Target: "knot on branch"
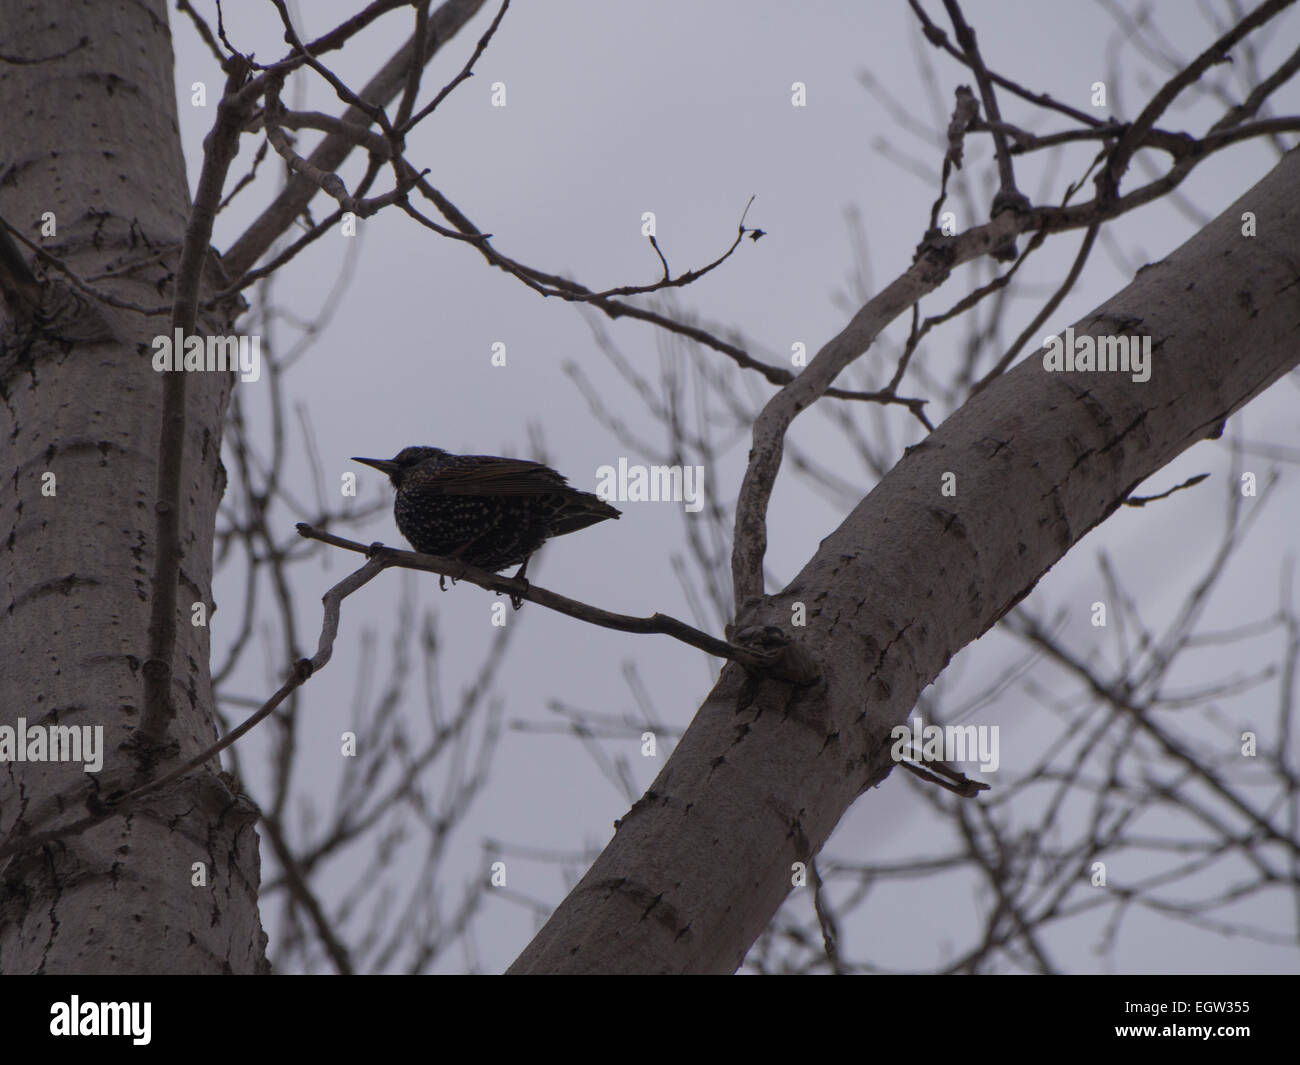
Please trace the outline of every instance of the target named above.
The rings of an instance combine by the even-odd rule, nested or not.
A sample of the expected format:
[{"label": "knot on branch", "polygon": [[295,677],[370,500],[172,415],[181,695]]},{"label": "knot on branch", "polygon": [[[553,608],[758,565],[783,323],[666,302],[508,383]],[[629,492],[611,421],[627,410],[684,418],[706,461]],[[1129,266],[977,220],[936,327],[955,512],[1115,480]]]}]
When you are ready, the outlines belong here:
[{"label": "knot on branch", "polygon": [[1000,190],[994,198],[991,211],[991,217],[995,217],[1002,212],[1010,210],[1018,214],[1026,214],[1032,211],[1032,205],[1028,197],[1013,188]]},{"label": "knot on branch", "polygon": [[756,666],[769,676],[803,687],[814,685],[821,679],[820,665],[814,657],[788,634],[776,625],[746,625],[730,635],[731,642],[741,647],[754,657]]},{"label": "knot on branch", "polygon": [[145,679],[154,682],[164,682],[170,679],[171,673],[171,664],[165,660],[158,658],[149,658],[142,664],[142,672]]},{"label": "knot on branch", "polygon": [[914,251],[913,263],[924,263],[928,276],[932,276],[937,282],[946,278],[956,261],[957,249],[954,236],[944,233],[940,227],[933,227],[927,231]]}]

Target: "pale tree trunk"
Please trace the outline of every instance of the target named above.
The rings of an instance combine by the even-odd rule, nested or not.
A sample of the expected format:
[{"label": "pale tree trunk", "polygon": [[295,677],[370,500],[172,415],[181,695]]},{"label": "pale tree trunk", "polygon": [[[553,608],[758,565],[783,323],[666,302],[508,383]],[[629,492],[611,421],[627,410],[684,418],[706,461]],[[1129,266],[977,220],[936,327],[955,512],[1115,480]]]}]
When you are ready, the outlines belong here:
[{"label": "pale tree trunk", "polygon": [[[793,865],[814,857],[856,796],[884,779],[892,767],[890,732],[956,652],[992,627],[1070,547],[1115,510],[1136,485],[1197,442],[1218,433],[1224,419],[1300,362],[1300,154],[1290,152],[1265,179],[1170,257],[1141,271],[1130,286],[1073,326],[1076,334],[1149,333],[1154,353],[1150,380],[1139,384],[1123,373],[1047,373],[1034,355],[969,400],[917,448],[913,448],[829,537],[788,588],[742,611],[737,630],[775,625],[815,660],[822,680],[805,688],[775,679],[752,682],[736,665],[728,665],[652,787],[624,818],[610,843],[513,966],[512,972],[731,972],[791,890]],[[1243,212],[1255,213],[1259,235],[1243,237]],[[796,603],[806,605],[807,627],[791,626]],[[946,473],[956,474],[956,497],[940,493]]]},{"label": "pale tree trunk", "polygon": [[[0,836],[69,823],[95,809],[93,797],[131,788],[208,746],[216,737],[209,669],[209,630],[191,623],[194,602],[211,609],[212,541],[225,475],[219,459],[222,423],[233,379],[222,372],[186,374],[185,428],[179,499],[180,568],[170,692],[174,712],[161,749],[139,741],[158,525],[157,492],[163,377],[151,368],[151,338],[170,333],[169,314],[146,315],[79,297],[56,269],[45,268],[56,284],[33,328],[12,300],[0,334],[1,432],[9,455],[0,505],[4,609],[0,611],[0,724],[103,726],[103,771],[87,774],[80,763],[0,763]],[[63,4],[0,0],[5,54],[46,61],[23,66],[0,61],[0,110],[5,170],[0,175],[0,217],[85,279],[155,258],[137,271],[94,285],[142,308],[167,307],[190,205],[178,132],[170,35],[165,0]],[[0,972],[258,972],[268,968],[257,906],[259,868],[254,808],[212,764],[125,813],[0,864]],[[232,316],[199,316],[198,332],[230,334]],[[215,260],[209,260],[202,296],[220,286]],[[209,116],[222,92],[218,83],[207,85]],[[45,212],[58,224],[56,236],[40,235]]]}]

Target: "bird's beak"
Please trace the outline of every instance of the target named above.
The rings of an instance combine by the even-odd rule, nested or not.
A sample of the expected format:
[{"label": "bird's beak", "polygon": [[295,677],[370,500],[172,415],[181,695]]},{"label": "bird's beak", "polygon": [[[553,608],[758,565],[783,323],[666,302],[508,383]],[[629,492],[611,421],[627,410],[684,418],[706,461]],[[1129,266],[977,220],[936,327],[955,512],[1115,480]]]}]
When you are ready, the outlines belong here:
[{"label": "bird's beak", "polygon": [[358,457],[353,456],[351,460],[364,464],[379,470],[390,476],[399,469],[397,463],[391,460],[386,460]]}]

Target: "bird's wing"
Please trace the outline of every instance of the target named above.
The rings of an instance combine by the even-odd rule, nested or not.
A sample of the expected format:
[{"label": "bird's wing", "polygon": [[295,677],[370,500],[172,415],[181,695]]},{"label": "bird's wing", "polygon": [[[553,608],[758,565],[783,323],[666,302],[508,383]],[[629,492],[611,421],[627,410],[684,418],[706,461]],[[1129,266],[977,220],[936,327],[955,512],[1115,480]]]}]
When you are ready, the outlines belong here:
[{"label": "bird's wing", "polygon": [[545,465],[529,461],[488,456],[465,456],[477,460],[474,466],[448,467],[436,470],[424,484],[429,487],[435,487],[446,494],[459,495],[507,496],[533,495],[558,490],[570,490],[564,477]]}]

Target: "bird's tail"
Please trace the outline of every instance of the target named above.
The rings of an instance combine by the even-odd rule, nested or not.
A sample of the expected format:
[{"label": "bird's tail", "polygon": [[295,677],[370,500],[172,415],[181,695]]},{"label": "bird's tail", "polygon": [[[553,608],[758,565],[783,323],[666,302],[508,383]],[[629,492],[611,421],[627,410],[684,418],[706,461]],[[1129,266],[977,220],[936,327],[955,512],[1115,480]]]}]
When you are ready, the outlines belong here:
[{"label": "bird's tail", "polygon": [[592,493],[575,491],[552,523],[552,535],[562,535],[585,528],[604,520],[620,518],[621,512]]}]

